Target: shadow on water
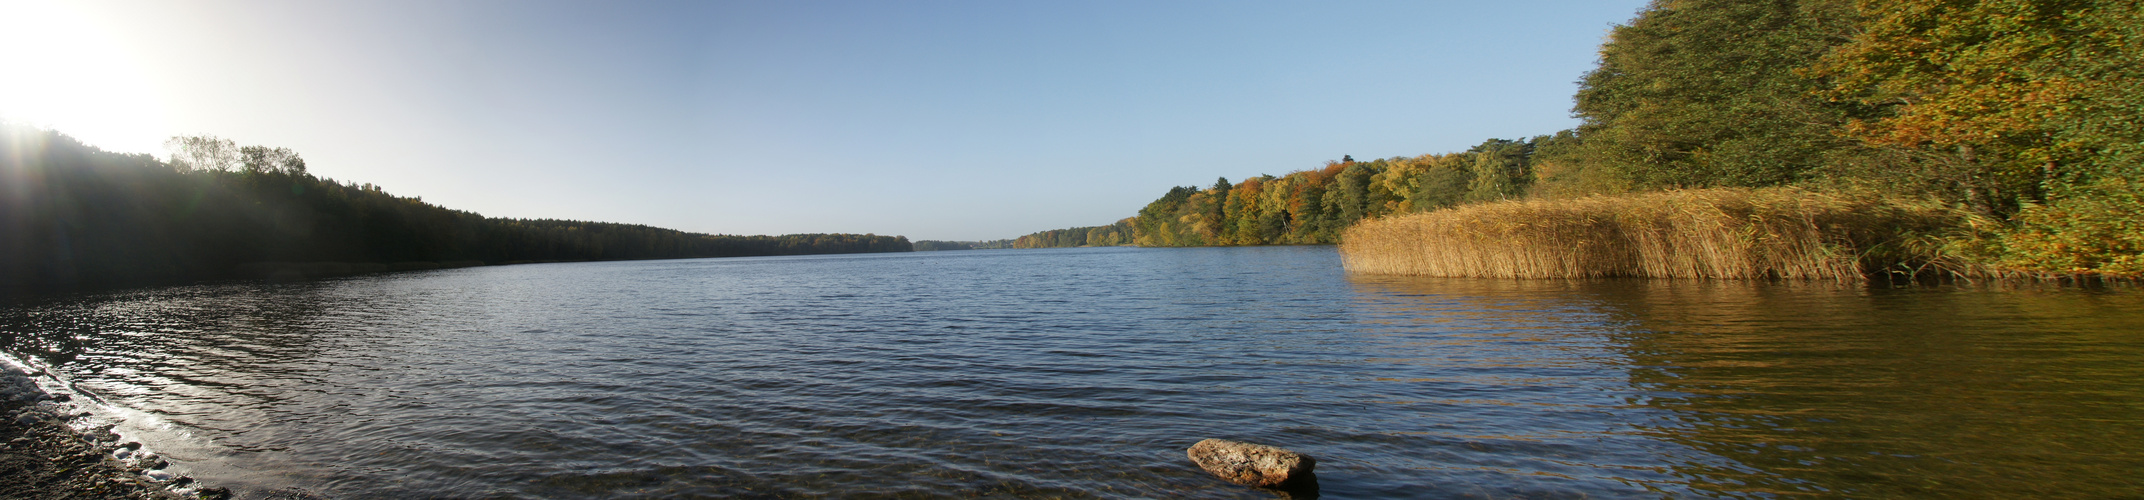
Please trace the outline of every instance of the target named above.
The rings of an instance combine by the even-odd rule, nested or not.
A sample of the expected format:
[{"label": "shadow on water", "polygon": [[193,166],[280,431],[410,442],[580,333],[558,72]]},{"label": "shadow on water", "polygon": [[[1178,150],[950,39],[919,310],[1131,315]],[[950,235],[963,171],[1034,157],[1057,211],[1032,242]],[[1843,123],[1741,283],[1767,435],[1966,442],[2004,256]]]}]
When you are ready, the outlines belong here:
[{"label": "shadow on water", "polygon": [[1316,500],[1321,497],[1317,474],[1313,471],[1305,473],[1302,477],[1293,479],[1279,487],[1268,490],[1278,498],[1284,500]]}]

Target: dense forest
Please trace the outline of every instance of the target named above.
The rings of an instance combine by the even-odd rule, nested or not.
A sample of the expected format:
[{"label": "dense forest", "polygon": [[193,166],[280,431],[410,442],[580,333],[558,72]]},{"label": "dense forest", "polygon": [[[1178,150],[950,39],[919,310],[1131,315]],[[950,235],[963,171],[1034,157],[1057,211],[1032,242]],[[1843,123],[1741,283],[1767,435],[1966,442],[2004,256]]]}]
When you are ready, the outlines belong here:
[{"label": "dense forest", "polygon": [[1461,153],[1360,161],[1347,157],[1318,169],[1295,172],[1281,177],[1259,176],[1231,184],[1224,177],[1208,188],[1177,187],[1142,209],[1131,221],[1134,243],[1145,246],[1185,246],[1337,243],[1341,231],[1359,221],[1391,214],[1445,208],[1464,203],[1498,200],[1525,195],[1536,181],[1532,174],[1540,165],[1568,157],[1577,140],[1568,132],[1524,141],[1492,139]]},{"label": "dense forest", "polygon": [[1117,246],[1133,244],[1132,219],[1128,218],[1107,226],[1079,227],[1039,232],[1022,236],[1012,241],[1012,248],[1020,249],[1082,247],[1087,246]]},{"label": "dense forest", "polygon": [[1001,240],[967,241],[919,240],[914,242],[913,247],[915,251],[939,251],[962,250],[997,249],[1012,249],[1014,240],[1006,239]]},{"label": "dense forest", "polygon": [[1345,157],[1316,169],[1170,190],[1131,219],[1131,241],[1144,246],[1335,244],[1342,230],[1361,220],[1474,203],[1514,199],[1555,200],[1698,188],[1797,188],[1948,205],[1976,216],[1954,251],[1991,264],[2031,272],[2144,275],[2144,106],[2144,10],[2134,1],[2106,0],[1658,0],[1609,35],[1597,68],[1583,76],[1574,101],[1580,127],[1524,140],[1491,140],[1457,153],[1358,161]]},{"label": "dense forest", "polygon": [[339,182],[310,175],[301,156],[284,148],[237,147],[229,141],[207,137],[176,138],[170,162],[139,154],[116,154],[89,147],[56,132],[10,127],[0,130],[0,208],[0,292],[157,283],[255,275],[272,271],[410,268],[468,264],[911,251],[906,237],[844,234],[765,236],[708,235],[637,225],[576,221],[490,218],[388,194],[377,186]]}]

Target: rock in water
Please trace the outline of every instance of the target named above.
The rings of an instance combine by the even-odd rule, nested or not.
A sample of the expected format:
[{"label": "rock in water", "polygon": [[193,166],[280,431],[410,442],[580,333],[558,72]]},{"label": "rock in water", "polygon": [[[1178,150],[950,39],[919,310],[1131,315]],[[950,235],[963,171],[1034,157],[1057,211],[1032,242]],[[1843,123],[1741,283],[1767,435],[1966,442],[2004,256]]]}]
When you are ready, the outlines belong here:
[{"label": "rock in water", "polygon": [[1205,470],[1223,479],[1239,484],[1268,488],[1276,488],[1312,474],[1316,461],[1311,457],[1276,447],[1218,439],[1206,439],[1195,444],[1186,451],[1191,460]]}]

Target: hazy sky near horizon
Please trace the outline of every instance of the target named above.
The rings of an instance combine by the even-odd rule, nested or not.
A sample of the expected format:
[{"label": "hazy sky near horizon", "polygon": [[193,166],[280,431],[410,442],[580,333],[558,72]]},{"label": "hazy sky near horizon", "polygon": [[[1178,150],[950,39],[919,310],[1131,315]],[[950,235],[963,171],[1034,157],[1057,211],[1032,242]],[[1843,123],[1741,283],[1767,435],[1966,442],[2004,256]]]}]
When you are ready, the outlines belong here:
[{"label": "hazy sky near horizon", "polygon": [[1451,152],[1494,138],[1520,138],[1572,127],[1571,96],[1610,26],[1633,18],[1643,0],[1319,2],[1211,1],[898,1],[598,2],[477,1],[0,1],[0,118],[58,130],[105,149],[166,155],[160,143],[172,135],[212,134],[248,145],[287,146],[304,156],[315,175],[382,185],[390,192],[489,216],[611,221],[723,234],[870,233],[957,240],[1010,238],[1033,231],[1109,223],[1128,216],[1172,187],[1314,168],[1348,154],[1360,159]]}]

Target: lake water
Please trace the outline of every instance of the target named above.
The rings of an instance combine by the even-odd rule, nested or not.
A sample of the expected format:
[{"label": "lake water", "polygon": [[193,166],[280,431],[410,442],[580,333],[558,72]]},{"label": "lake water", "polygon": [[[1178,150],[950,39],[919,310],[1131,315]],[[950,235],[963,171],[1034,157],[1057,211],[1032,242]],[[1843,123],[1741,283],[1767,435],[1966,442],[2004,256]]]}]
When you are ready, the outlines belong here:
[{"label": "lake water", "polygon": [[228,283],[37,299],[0,308],[0,346],[53,370],[128,420],[121,430],[175,460],[178,471],[248,493],[295,486],[332,497],[1042,497],[1273,498],[1275,494],[1222,483],[1192,466],[1183,450],[1203,437],[1230,438],[1288,447],[1316,457],[1324,498],[1599,497],[2134,497],[2144,491],[2144,294],[2134,289],[1931,287],[1680,281],[1520,281],[1346,276],[1331,246],[1182,249],[1099,248],[522,265],[365,276],[304,283]]}]

